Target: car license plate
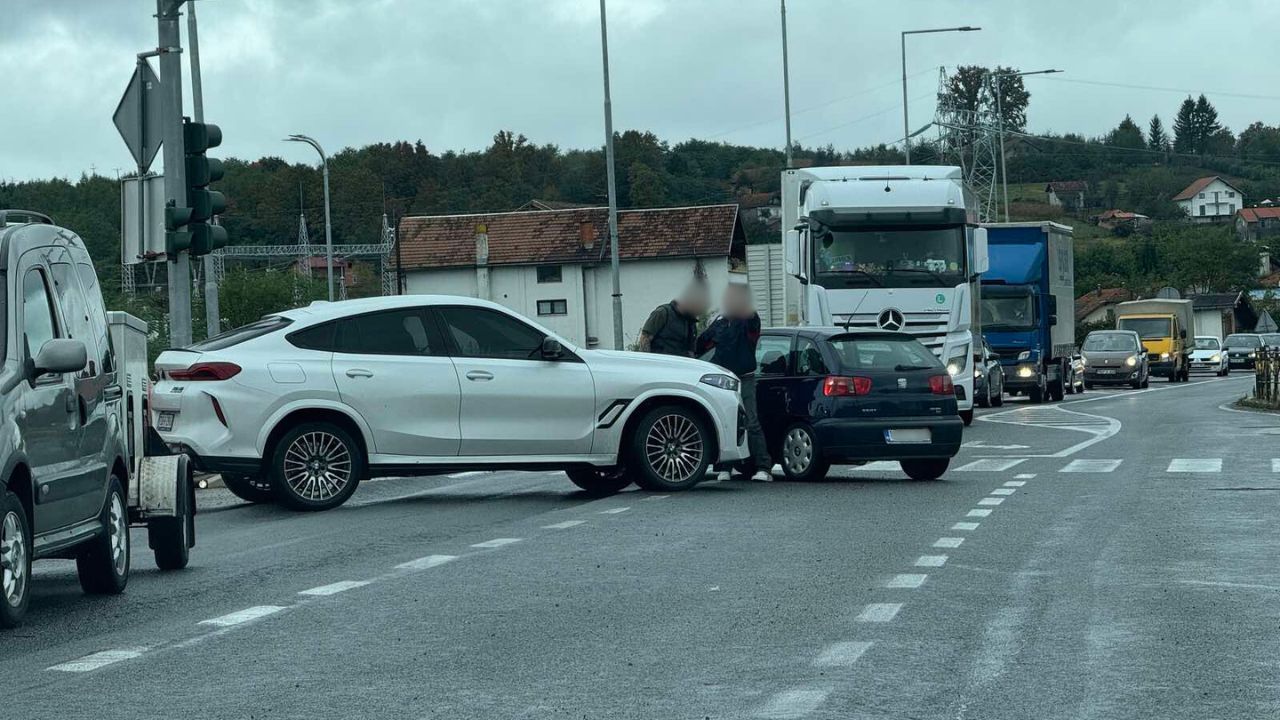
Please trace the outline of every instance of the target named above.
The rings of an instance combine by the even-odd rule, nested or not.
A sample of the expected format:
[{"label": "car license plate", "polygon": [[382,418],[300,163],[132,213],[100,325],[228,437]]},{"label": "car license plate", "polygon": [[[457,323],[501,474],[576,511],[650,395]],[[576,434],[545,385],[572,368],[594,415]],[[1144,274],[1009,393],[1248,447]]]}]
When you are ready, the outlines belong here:
[{"label": "car license plate", "polygon": [[157,429],[160,431],[171,431],[173,427],[176,412],[161,412],[158,417],[157,422]]},{"label": "car license plate", "polygon": [[911,429],[885,429],[885,438],[887,443],[931,443],[931,430],[928,428],[913,428]]},{"label": "car license plate", "polygon": [[1097,374],[1105,374],[1109,375],[1114,374],[1117,372],[1113,369],[1101,368],[1097,370]]}]

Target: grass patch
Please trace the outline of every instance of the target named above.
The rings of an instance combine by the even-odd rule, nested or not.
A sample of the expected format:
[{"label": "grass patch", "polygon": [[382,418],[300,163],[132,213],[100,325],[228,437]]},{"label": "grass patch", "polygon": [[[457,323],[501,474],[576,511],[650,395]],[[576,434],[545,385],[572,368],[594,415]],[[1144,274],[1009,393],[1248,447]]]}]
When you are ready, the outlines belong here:
[{"label": "grass patch", "polygon": [[1271,412],[1280,412],[1280,405],[1270,403],[1264,400],[1248,396],[1244,396],[1235,402],[1233,406],[1240,409]]}]

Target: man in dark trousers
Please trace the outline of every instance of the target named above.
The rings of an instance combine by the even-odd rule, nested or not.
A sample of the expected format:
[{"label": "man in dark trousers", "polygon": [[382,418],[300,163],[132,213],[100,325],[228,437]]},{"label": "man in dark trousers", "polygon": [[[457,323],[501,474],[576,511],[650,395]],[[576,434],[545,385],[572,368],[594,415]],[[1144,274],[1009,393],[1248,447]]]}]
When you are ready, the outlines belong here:
[{"label": "man in dark trousers", "polygon": [[707,309],[707,290],[699,282],[689,286],[675,299],[654,309],[642,328],[639,339],[639,351],[688,357],[693,355],[698,319]]},{"label": "man in dark trousers", "polygon": [[[748,287],[744,284],[730,283],[726,289],[721,313],[697,339],[696,355],[701,356],[710,350],[712,354],[709,361],[737,375],[740,382],[740,390],[747,421],[747,438],[754,469],[753,481],[768,482],[772,480],[771,471],[773,464],[768,452],[756,405],[756,349],[761,332],[761,320],[752,306]],[[718,476],[721,481],[730,478],[728,467],[720,467]]]}]

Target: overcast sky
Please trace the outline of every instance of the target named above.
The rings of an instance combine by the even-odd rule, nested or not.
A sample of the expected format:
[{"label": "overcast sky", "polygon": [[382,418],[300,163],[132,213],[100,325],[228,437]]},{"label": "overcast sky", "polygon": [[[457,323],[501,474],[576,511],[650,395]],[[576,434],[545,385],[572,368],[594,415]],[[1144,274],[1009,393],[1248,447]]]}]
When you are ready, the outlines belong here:
[{"label": "overcast sky", "polygon": [[[224,129],[223,156],[311,161],[307,147],[279,143],[285,133],[310,133],[331,151],[378,141],[421,140],[433,151],[483,149],[498,129],[514,129],[536,142],[587,148],[603,142],[598,0],[198,0],[206,117]],[[970,24],[983,31],[908,37],[909,98],[913,129],[932,117],[938,65],[976,64],[1065,69],[1067,75],[1029,79],[1031,130],[1102,134],[1129,112],[1143,125],[1157,111],[1169,124],[1182,96],[1179,92],[1093,85],[1102,82],[1208,92],[1223,122],[1237,132],[1253,121],[1280,122],[1280,44],[1274,42],[1280,7],[1276,0],[1073,0],[789,0],[788,10],[794,139],[806,145],[831,143],[840,149],[893,140],[902,134],[899,30]],[[779,0],[608,0],[615,129],[649,129],[672,143],[692,137],[775,147],[783,146]],[[0,0],[0,178],[77,177],[92,166],[105,175],[133,164],[110,119],[140,52],[156,45],[155,0]]]}]

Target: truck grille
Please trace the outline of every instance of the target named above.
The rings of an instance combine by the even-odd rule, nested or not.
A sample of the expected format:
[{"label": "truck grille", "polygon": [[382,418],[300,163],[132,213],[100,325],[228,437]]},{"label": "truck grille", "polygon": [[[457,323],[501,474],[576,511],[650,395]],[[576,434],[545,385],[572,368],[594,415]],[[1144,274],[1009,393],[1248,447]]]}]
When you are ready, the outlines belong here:
[{"label": "truck grille", "polygon": [[[905,324],[901,331],[913,336],[936,356],[940,358],[944,347],[949,313],[934,313],[914,312],[904,314]],[[833,321],[837,326],[844,327],[852,331],[861,330],[880,330],[877,320],[881,311],[871,313],[833,314]]]},{"label": "truck grille", "polygon": [[1156,363],[1160,362],[1161,358],[1160,353],[1148,353],[1148,359],[1150,363]]}]

